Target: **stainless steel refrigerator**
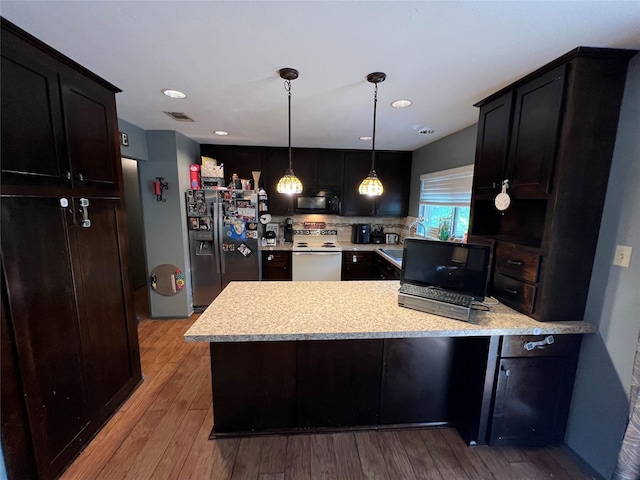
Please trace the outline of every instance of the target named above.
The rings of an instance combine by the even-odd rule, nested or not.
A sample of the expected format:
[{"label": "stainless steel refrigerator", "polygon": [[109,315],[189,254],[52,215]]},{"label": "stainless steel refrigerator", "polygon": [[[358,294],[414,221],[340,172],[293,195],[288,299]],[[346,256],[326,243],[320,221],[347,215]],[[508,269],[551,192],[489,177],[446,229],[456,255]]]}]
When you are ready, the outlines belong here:
[{"label": "stainless steel refrigerator", "polygon": [[186,194],[193,303],[194,310],[203,311],[231,281],[257,281],[261,278],[258,246],[262,228],[258,215],[258,198],[256,192],[244,190],[187,190]]}]

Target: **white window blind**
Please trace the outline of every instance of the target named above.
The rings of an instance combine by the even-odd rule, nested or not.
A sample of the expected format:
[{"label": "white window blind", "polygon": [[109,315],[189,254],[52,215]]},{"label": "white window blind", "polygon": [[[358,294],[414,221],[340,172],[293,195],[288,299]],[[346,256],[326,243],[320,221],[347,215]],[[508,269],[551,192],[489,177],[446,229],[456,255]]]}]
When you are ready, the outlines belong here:
[{"label": "white window blind", "polygon": [[421,181],[420,202],[433,205],[442,205],[458,207],[467,207],[470,205],[473,173],[473,165],[469,165],[422,175],[420,176]]}]

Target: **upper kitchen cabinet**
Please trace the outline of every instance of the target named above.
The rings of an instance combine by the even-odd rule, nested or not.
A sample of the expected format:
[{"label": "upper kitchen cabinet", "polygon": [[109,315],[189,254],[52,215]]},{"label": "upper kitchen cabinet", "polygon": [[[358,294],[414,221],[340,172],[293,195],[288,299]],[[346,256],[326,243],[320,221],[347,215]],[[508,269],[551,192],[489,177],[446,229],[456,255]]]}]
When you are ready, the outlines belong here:
[{"label": "upper kitchen cabinet", "polygon": [[[202,144],[201,147],[201,155],[215,159],[218,165],[224,164],[225,186],[228,186],[231,182],[233,173],[236,173],[239,178],[253,180],[252,171],[262,171],[262,167],[264,154],[264,149],[260,147],[242,146]],[[264,186],[264,174],[262,173],[259,181],[260,185]]]},{"label": "upper kitchen cabinet", "polygon": [[[112,160],[120,155],[119,151],[117,117],[114,93],[119,92],[117,88],[84,69],[62,55],[42,46],[30,36],[2,20],[2,84],[1,89],[2,115],[2,185],[32,185],[40,190],[49,185],[51,193],[56,188],[73,188],[80,194],[117,192],[121,184],[121,171]],[[15,96],[16,91],[25,92]]]},{"label": "upper kitchen cabinet", "polygon": [[[559,320],[582,320],[605,197],[628,61],[637,51],[579,47],[476,104],[480,109],[469,234],[471,238],[490,240],[495,246],[495,267],[492,273],[492,294],[508,305],[540,321]],[[505,179],[509,182],[507,192],[512,198],[507,210],[499,211],[493,203]]]},{"label": "upper kitchen cabinet", "polygon": [[344,168],[344,179],[342,216],[371,216],[400,217],[407,216],[410,184],[411,166],[411,152],[399,152],[377,151],[375,165],[376,172],[384,187],[384,193],[379,197],[371,197],[359,194],[358,187],[371,169],[371,151],[349,151],[345,153]]},{"label": "upper kitchen cabinet", "polygon": [[293,155],[294,171],[304,186],[312,186],[335,187],[342,190],[344,152],[339,150],[309,149],[293,149]]}]

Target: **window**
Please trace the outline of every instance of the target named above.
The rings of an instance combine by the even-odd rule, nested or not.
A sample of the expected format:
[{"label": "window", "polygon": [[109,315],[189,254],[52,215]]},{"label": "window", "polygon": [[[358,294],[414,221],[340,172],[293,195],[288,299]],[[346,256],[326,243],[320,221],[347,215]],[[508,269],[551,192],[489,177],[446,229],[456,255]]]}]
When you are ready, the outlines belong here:
[{"label": "window", "polygon": [[470,209],[471,192],[473,173],[473,165],[467,166],[421,175],[420,201],[418,215],[423,218],[426,231],[422,228],[417,228],[416,235],[423,236],[427,238],[445,241],[465,241],[468,228]]}]

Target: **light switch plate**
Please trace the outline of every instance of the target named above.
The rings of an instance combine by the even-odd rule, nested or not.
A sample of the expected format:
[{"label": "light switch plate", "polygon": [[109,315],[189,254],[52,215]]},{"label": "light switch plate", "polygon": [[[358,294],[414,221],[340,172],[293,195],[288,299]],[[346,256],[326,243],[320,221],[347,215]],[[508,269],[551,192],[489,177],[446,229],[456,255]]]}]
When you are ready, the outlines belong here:
[{"label": "light switch plate", "polygon": [[618,266],[625,267],[629,267],[630,263],[630,259],[632,251],[632,246],[617,245],[616,247],[613,264]]}]

